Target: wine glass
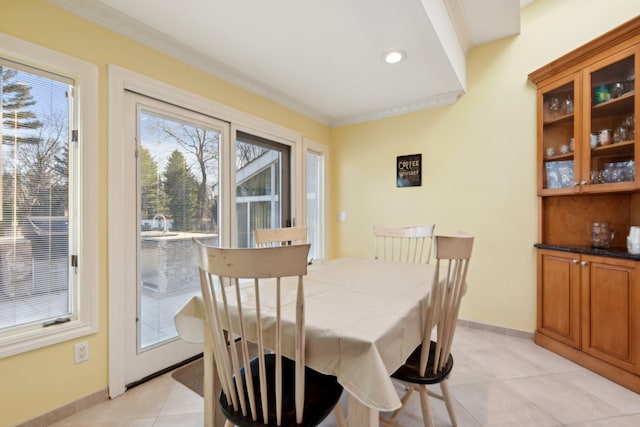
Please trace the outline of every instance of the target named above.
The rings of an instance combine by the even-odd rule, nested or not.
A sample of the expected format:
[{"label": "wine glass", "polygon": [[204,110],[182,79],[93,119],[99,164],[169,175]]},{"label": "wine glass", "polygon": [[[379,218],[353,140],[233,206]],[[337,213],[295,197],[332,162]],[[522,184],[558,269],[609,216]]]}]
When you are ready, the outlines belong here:
[{"label": "wine glass", "polygon": [[561,106],[559,97],[557,96],[552,96],[550,99],[549,105],[549,109],[552,113],[554,118],[556,118],[558,114],[559,110]]},{"label": "wine glass", "polygon": [[570,94],[568,94],[566,99],[565,102],[565,108],[566,114],[573,114],[574,110],[574,106],[573,101]]},{"label": "wine glass", "polygon": [[627,139],[630,140],[634,140],[635,138],[635,123],[634,116],[632,115],[628,115],[623,121],[622,127],[623,125],[627,130]]},{"label": "wine glass", "polygon": [[625,92],[628,92],[634,90],[635,80],[635,71],[633,67],[632,66],[627,73],[626,80],[624,84],[624,88]]},{"label": "wine glass", "polygon": [[625,92],[624,84],[621,82],[617,82],[613,84],[612,89],[612,96],[613,98],[617,98],[624,94]]}]

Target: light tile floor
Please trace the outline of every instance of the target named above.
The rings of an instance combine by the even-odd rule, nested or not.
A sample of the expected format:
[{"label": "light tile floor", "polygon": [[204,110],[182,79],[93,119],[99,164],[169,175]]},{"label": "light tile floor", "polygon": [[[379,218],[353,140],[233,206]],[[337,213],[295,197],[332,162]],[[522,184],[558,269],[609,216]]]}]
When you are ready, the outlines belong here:
[{"label": "light tile floor", "polygon": [[[453,350],[455,365],[449,382],[459,427],[487,426],[492,427],[511,426],[630,427],[640,426],[640,395],[630,391],[536,345],[529,340],[467,327],[458,327]],[[55,424],[54,427],[164,427],[174,426],[187,427],[203,425],[203,399],[174,380],[168,373],[127,392],[122,396],[79,413]],[[422,426],[421,413],[418,397],[413,396],[407,411],[398,419],[406,426]],[[443,403],[432,399],[436,426],[449,426],[450,422]],[[334,419],[330,417],[320,426],[335,427]]]}]

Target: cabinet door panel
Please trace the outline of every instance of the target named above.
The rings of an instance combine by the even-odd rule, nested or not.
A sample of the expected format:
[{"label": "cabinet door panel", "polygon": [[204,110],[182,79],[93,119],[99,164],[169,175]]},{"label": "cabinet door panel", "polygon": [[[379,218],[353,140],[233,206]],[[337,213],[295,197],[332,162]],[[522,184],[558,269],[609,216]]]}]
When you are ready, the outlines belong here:
[{"label": "cabinet door panel", "polygon": [[580,346],[579,320],[579,271],[576,263],[577,259],[574,255],[551,251],[539,251],[538,302],[538,328],[539,332],[577,348]]},{"label": "cabinet door panel", "polygon": [[557,194],[572,194],[579,191],[578,183],[581,181],[580,170],[575,168],[575,158],[579,158],[582,148],[580,144],[581,140],[580,129],[578,125],[580,116],[581,93],[578,89],[581,83],[581,74],[575,74],[552,83],[538,90],[538,147],[538,195]]},{"label": "cabinet door panel", "polygon": [[598,135],[598,143],[585,147],[582,165],[582,175],[589,183],[581,189],[585,192],[597,192],[631,190],[637,188],[635,176],[636,147],[635,138],[636,99],[635,92],[635,76],[638,60],[638,47],[631,47],[585,68],[583,78],[583,93],[584,105],[588,112],[584,116],[582,133],[585,137],[591,134]]},{"label": "cabinet door panel", "polygon": [[628,303],[629,299],[630,271],[616,267],[592,264],[591,274],[590,297],[589,303],[591,316],[590,329],[590,344],[592,348],[611,355],[629,363],[630,357],[628,337],[630,330],[630,323]]},{"label": "cabinet door panel", "polygon": [[634,263],[619,260],[611,261],[595,257],[582,257],[588,263],[583,274],[583,351],[615,365],[631,371],[638,371],[637,343],[638,333],[637,316],[637,302],[638,296]]}]

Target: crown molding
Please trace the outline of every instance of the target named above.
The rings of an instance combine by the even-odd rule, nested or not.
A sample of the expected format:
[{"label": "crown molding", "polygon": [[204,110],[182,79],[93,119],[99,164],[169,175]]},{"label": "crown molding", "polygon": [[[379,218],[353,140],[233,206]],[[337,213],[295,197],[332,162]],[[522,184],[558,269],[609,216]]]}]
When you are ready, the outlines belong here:
[{"label": "crown molding", "polygon": [[332,122],[332,127],[339,127],[369,121],[378,120],[390,117],[409,113],[448,105],[454,104],[460,96],[464,95],[464,91],[454,91],[436,95],[413,103],[376,111],[364,114],[355,115],[337,119]]},{"label": "crown molding", "polygon": [[[251,78],[236,69],[205,55],[198,51],[106,5],[98,0],[47,0],[51,3],[65,10],[170,56],[178,60],[250,92],[263,97],[329,127],[335,127],[364,122],[446,105],[453,104],[464,92],[453,92],[441,94],[412,103],[362,114],[343,117],[331,117],[297,101],[291,97],[263,82]],[[457,16],[458,22],[454,21],[456,32],[461,28],[465,28],[460,0],[445,0],[451,16]]]},{"label": "crown molding", "polygon": [[[556,59],[544,66],[528,74],[528,79],[536,85],[549,78],[554,77],[556,78],[562,73],[577,67],[582,63],[606,52],[611,49],[617,46],[625,47],[625,43],[634,38],[640,39],[640,16],[637,16],[611,30]],[[608,51],[607,55],[612,54]]]},{"label": "crown molding", "polygon": [[260,81],[250,78],[239,71],[203,54],[180,42],[96,0],[48,0],[53,4],[79,16],[166,54],[185,63],[258,95],[266,98],[326,125],[330,124],[332,118],[305,105],[301,104],[285,94]]}]

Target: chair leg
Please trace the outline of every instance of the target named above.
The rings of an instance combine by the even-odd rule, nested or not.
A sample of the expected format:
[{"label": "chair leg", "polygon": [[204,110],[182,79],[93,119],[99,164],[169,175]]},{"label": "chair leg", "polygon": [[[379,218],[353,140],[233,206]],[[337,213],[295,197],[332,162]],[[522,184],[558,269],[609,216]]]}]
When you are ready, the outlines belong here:
[{"label": "chair leg", "polygon": [[401,400],[401,407],[397,409],[393,412],[389,418],[390,420],[394,421],[405,407],[406,404],[408,400],[411,396],[415,388],[411,387],[410,387],[404,395]]},{"label": "chair leg", "polygon": [[380,426],[399,427],[403,427],[402,425],[397,422],[397,421],[382,417],[380,417],[379,420],[379,424]]},{"label": "chair leg", "polygon": [[440,386],[442,391],[443,399],[445,403],[447,410],[449,414],[452,425],[452,427],[457,427],[457,424],[454,411],[453,404],[448,388],[447,379],[443,380],[445,381],[440,382]]},{"label": "chair leg", "polygon": [[336,419],[336,423],[338,427],[347,427],[345,415],[340,402],[338,402],[334,409],[334,414]]},{"label": "chair leg", "polygon": [[224,426],[225,427],[235,427],[235,426],[231,421],[227,420],[226,419]]},{"label": "chair leg", "polygon": [[428,397],[428,392],[426,386],[422,385],[419,390],[421,406],[422,406],[423,418],[424,423],[425,427],[434,427],[431,409]]}]

